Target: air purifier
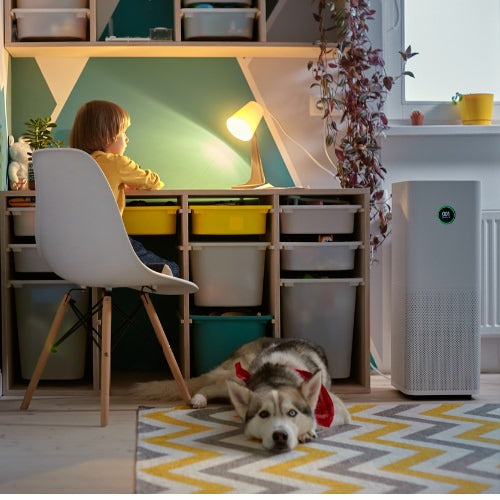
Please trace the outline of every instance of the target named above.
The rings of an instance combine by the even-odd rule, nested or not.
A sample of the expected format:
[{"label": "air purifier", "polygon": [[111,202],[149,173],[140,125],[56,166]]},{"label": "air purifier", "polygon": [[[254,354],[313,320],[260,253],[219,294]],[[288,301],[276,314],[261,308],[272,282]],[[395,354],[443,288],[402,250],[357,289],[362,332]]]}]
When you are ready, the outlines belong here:
[{"label": "air purifier", "polygon": [[397,390],[409,395],[471,395],[479,391],[480,367],[480,181],[406,181],[392,184],[392,207],[391,326],[391,383]]}]

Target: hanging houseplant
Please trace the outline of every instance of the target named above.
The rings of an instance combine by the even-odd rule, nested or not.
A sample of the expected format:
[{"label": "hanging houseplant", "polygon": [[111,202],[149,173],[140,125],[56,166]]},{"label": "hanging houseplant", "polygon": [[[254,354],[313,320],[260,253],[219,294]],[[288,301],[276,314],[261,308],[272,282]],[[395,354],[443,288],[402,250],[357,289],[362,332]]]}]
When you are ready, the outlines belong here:
[{"label": "hanging houseplant", "polygon": [[[368,34],[368,21],[372,20],[375,13],[367,0],[311,0],[318,5],[313,15],[319,26],[319,54],[317,60],[309,62],[308,67],[313,73],[314,81],[311,87],[319,87],[320,96],[317,105],[323,112],[322,118],[325,124],[325,146],[334,148],[337,170],[336,175],[342,188],[370,188],[371,255],[389,234],[388,227],[391,217],[390,207],[382,186],[386,170],[382,165],[378,140],[382,132],[388,128],[388,120],[382,108],[395,81],[404,76],[414,76],[411,72],[403,70],[398,77],[387,76],[380,49],[373,49]],[[403,63],[415,55],[409,46],[401,55]],[[332,32],[337,42],[334,47],[328,44],[328,36]]]}]

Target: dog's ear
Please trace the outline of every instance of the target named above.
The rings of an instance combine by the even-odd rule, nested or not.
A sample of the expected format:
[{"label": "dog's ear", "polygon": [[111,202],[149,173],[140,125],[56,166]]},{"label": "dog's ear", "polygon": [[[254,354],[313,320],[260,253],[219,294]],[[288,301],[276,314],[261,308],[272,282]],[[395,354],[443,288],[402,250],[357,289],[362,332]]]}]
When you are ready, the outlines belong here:
[{"label": "dog's ear", "polygon": [[306,401],[313,410],[316,406],[321,388],[321,371],[317,371],[309,380],[305,381],[301,384],[300,389],[301,393]]},{"label": "dog's ear", "polygon": [[244,420],[246,415],[252,392],[246,387],[237,382],[230,380],[226,382],[228,390],[230,399],[239,417]]}]

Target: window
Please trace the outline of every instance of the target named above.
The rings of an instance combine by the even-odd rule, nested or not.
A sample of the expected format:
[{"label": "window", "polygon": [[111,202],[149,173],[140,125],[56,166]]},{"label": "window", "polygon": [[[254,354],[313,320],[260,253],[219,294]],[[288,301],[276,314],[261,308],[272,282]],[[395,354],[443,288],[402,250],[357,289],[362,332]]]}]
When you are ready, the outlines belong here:
[{"label": "window", "polygon": [[382,11],[382,30],[384,54],[388,73],[395,76],[401,72],[401,62],[398,52],[410,44],[419,55],[407,62],[406,69],[415,73],[415,79],[407,77],[399,81],[387,100],[386,111],[390,119],[408,117],[411,110],[417,107],[427,112],[432,111],[432,117],[437,121],[451,119],[449,103],[456,92],[466,93],[485,92],[495,93],[495,101],[500,102],[500,0],[378,0]]},{"label": "window", "polygon": [[500,101],[500,0],[404,0],[403,10],[404,22],[404,46],[412,45],[419,55],[408,62],[407,68],[413,71],[417,78],[405,78],[405,101],[448,101],[455,92],[468,93],[486,92],[494,93]]}]

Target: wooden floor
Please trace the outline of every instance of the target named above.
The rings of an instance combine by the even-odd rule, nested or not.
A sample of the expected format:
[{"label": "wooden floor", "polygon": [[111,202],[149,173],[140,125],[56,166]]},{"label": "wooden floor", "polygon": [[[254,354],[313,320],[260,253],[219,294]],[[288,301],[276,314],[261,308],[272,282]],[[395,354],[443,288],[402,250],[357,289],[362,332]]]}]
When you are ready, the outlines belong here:
[{"label": "wooden floor", "polygon": [[[19,412],[20,398],[0,398],[0,493],[134,493],[134,482],[136,410],[141,403],[112,397],[110,423],[106,428],[99,427],[99,398],[35,398],[27,412]],[[371,378],[372,393],[362,395],[345,395],[341,398],[347,402],[390,402],[408,400],[402,394],[392,388],[388,380],[378,375]],[[481,391],[472,400],[496,402],[500,401],[500,374],[481,375]],[[434,402],[441,399],[429,399]]]}]

